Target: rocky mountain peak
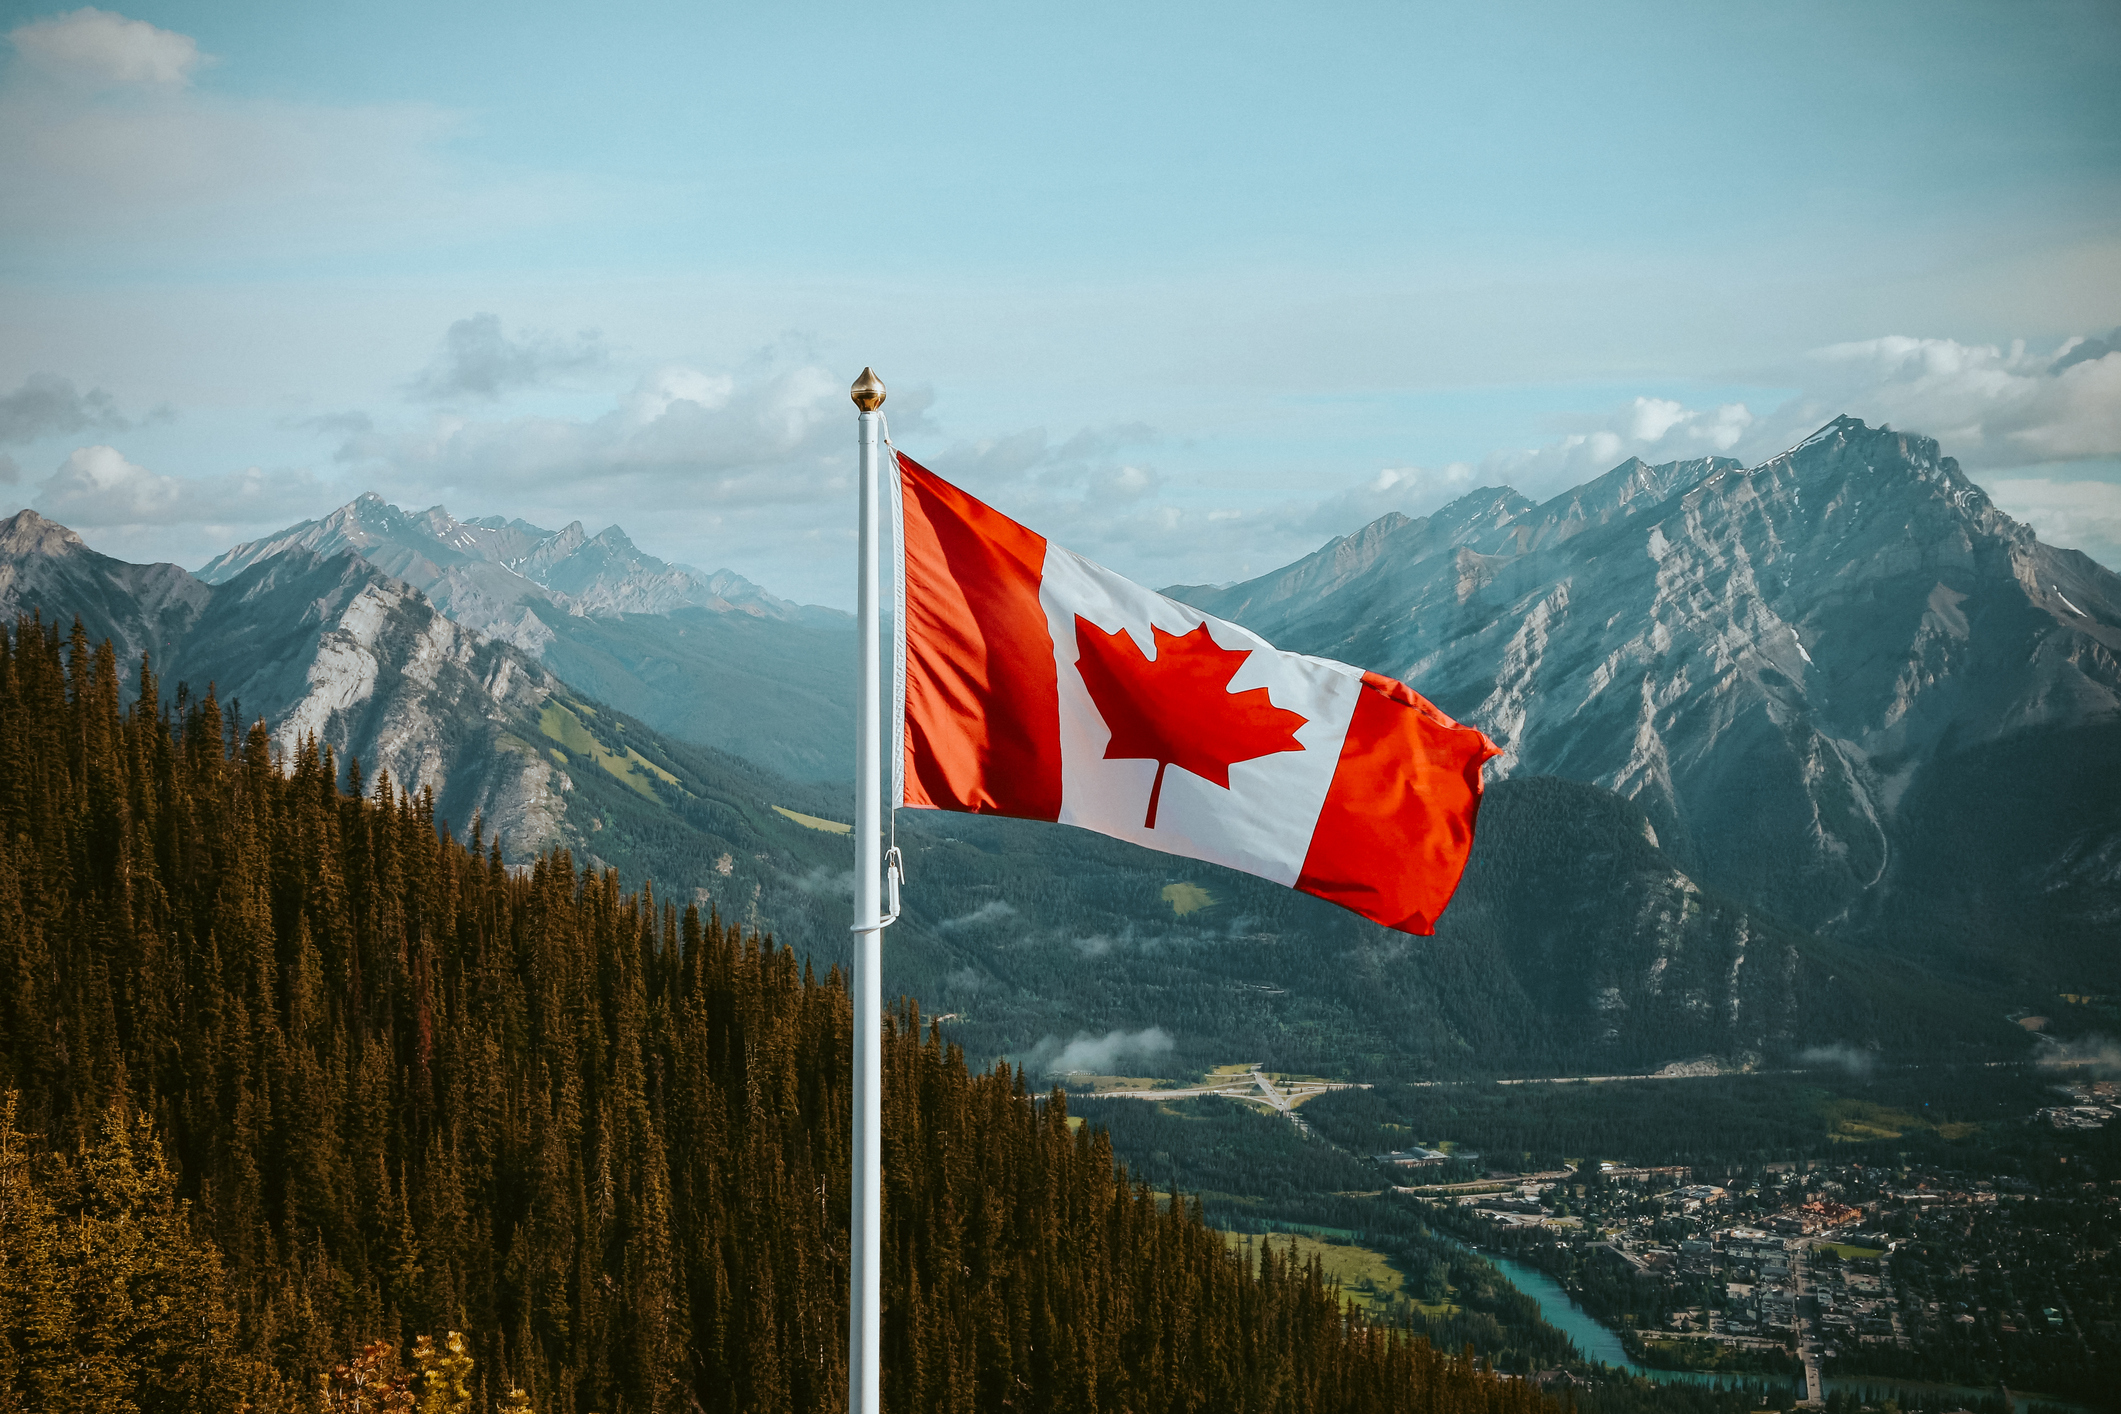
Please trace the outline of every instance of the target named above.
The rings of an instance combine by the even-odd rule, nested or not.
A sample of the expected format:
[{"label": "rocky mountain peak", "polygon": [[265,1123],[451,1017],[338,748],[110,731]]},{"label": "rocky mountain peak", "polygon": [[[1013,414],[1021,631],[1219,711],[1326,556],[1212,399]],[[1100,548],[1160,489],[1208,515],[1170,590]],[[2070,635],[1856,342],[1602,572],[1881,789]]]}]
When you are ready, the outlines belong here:
[{"label": "rocky mountain peak", "polygon": [[1660,500],[1692,487],[1721,472],[1741,470],[1743,464],[1734,458],[1712,457],[1685,459],[1654,465],[1634,457],[1570,494],[1573,501],[1590,509],[1623,505],[1645,496]]},{"label": "rocky mountain peak", "polygon": [[75,547],[85,547],[79,536],[68,528],[43,517],[34,510],[24,509],[0,523],[0,555],[43,555],[62,554]]},{"label": "rocky mountain peak", "polygon": [[2018,557],[2030,554],[2037,543],[2034,533],[1999,509],[1932,437],[1885,427],[1871,428],[1859,419],[1845,415],[1835,418],[1796,446],[1752,469],[1735,473],[1751,494],[1789,495],[1800,507],[1806,495],[1849,536],[1859,525],[1877,536],[1942,533],[1948,525],[1964,538],[1969,552],[1977,541]]},{"label": "rocky mountain peak", "polygon": [[321,523],[345,533],[354,533],[373,538],[386,537],[394,531],[415,522],[415,518],[370,491],[326,516]]},{"label": "rocky mountain peak", "polygon": [[764,620],[812,622],[845,617],[783,601],[727,570],[704,574],[644,554],[616,523],[592,536],[578,519],[556,532],[501,515],[460,522],[441,504],[409,513],[369,491],[325,517],[231,549],[200,569],[201,579],[220,584],[275,555],[298,549],[325,555],[351,552],[421,590],[448,618],[542,658],[552,646],[557,626],[568,618],[608,618],[631,614],[666,614],[688,607]]},{"label": "rocky mountain peak", "polygon": [[583,523],[579,520],[574,520],[557,532],[551,533],[538,547],[537,552],[542,559],[552,560],[573,552],[589,542],[590,538]]},{"label": "rocky mountain peak", "polygon": [[1762,463],[1755,471],[1766,472],[1787,467],[1807,476],[1838,474],[1864,475],[1920,484],[1942,479],[1959,489],[1979,491],[1962,474],[1955,459],[1943,454],[1939,441],[1924,434],[1898,431],[1885,424],[1873,429],[1860,419],[1846,414],[1837,416],[1785,452]]},{"label": "rocky mountain peak", "polygon": [[1939,752],[1969,752],[2026,732],[2121,724],[2121,579],[2080,555],[2046,546],[1994,506],[1932,439],[1839,416],[1787,452],[1749,469],[1722,457],[1648,466],[1634,459],[1535,508],[1507,489],[1476,490],[1425,518],[1373,525],[1267,577],[1186,597],[1281,644],[1396,675],[1503,746],[1496,774],[1543,773],[1598,784],[1637,801],[1661,837],[1708,877],[1814,927],[1833,923],[1888,883],[1903,798]]}]

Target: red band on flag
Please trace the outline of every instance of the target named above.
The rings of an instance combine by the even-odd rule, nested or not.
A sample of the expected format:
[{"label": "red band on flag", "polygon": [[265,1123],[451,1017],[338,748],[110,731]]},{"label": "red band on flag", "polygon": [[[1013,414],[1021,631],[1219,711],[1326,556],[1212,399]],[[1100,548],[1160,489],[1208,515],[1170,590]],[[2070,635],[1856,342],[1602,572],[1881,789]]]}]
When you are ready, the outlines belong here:
[{"label": "red band on flag", "polygon": [[1363,687],[1296,887],[1398,930],[1427,937],[1456,888],[1470,850],[1482,786],[1482,764],[1499,751],[1478,729],[1459,725],[1399,681],[1365,671]]},{"label": "red band on flag", "polygon": [[901,455],[906,593],[905,805],[1053,821],[1061,812],[1062,780],[1056,659],[1040,593],[1047,541]]}]

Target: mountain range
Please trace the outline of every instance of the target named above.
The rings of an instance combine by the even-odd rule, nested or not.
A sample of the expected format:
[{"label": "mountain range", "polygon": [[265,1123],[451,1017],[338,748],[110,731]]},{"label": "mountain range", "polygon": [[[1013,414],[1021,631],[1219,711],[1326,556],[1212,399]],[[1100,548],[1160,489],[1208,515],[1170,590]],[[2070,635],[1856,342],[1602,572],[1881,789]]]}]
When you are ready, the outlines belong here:
[{"label": "mountain range", "polygon": [[329,557],[351,552],[418,590],[446,617],[479,633],[509,643],[583,691],[687,741],[725,749],[800,779],[847,779],[852,773],[851,726],[839,730],[853,684],[851,617],[839,611],[781,600],[730,570],[702,573],[643,553],[616,524],[591,536],[579,520],[556,532],[498,515],[461,522],[440,506],[408,512],[370,492],[326,516],[229,549],[200,569],[197,577],[216,585],[294,549]]},{"label": "mountain range", "polygon": [[[1399,676],[1503,746],[1465,882],[1433,939],[1411,939],[1251,878],[1052,826],[912,812],[899,821],[911,873],[905,915],[891,933],[891,986],[950,1016],[969,1052],[1044,1061],[1084,1054],[1149,1075],[1269,1055],[1281,1070],[1399,1075],[1654,1066],[1704,1055],[1744,1064],[1831,1042],[1910,1053],[2018,1054],[2027,1040],[2003,1013],[2121,987],[2121,791],[2121,578],[2011,521],[1927,438],[1842,419],[1760,467],[1722,459],[1623,465],[1546,503],[1488,487],[1421,519],[1389,515],[1281,570],[1241,584],[1166,590],[1278,642]],[[852,634],[844,615],[791,605],[730,574],[701,575],[641,554],[623,534],[411,512],[369,497],[219,557],[199,573],[111,561],[30,511],[0,525],[0,612],[74,618],[128,661],[147,650],[164,682],[213,683],[291,749],[304,733],[436,793],[438,811],[461,828],[477,812],[519,861],[555,844],[778,931],[826,964],[843,959],[850,850],[841,786],[852,717]]]},{"label": "mountain range", "polygon": [[78,621],[83,646],[110,641],[122,681],[136,692],[144,654],[169,707],[215,694],[227,719],[265,726],[272,746],[291,762],[311,737],[345,770],[432,794],[434,815],[461,834],[477,823],[511,863],[526,864],[550,849],[567,849],[580,861],[706,899],[708,885],[736,921],[771,921],[793,934],[832,937],[812,875],[846,867],[844,838],[800,824],[838,807],[841,793],[786,777],[718,749],[678,742],[570,686],[517,646],[451,620],[419,589],[345,547],[330,556],[292,544],[212,584],[171,564],[134,565],[97,553],[66,528],[26,510],[0,523],[0,618],[16,620],[18,630],[61,633]]},{"label": "mountain range", "polygon": [[1807,931],[1920,951],[1972,978],[2006,975],[2056,984],[2118,980],[2109,944],[2121,919],[2121,578],[2081,553],[2048,546],[1996,507],[1934,440],[1841,417],[1786,453],[1749,469],[1725,458],[1620,467],[1540,505],[1505,487],[1472,492],[1425,519],[1390,515],[1286,568],[1241,584],[1167,591],[1289,647],[1365,665],[1414,684],[1446,711],[1483,727],[1504,750],[1490,775],[1547,774],[1598,785],[1636,802],[1671,858],[1703,879]]}]

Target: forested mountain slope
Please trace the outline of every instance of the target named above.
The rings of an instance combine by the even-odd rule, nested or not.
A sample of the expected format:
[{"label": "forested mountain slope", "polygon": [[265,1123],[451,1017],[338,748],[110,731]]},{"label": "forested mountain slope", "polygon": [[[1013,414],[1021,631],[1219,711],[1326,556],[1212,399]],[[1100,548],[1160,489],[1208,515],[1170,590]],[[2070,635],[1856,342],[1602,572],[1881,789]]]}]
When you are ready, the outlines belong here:
[{"label": "forested mountain slope", "polygon": [[1068,1039],[1129,1038],[1109,1063],[1085,1067],[1142,1075],[1193,1075],[1216,1065],[1255,1060],[1271,1069],[1361,1079],[1645,1070],[1710,1055],[1730,1064],[1783,1060],[1805,1047],[1837,1041],[1902,1057],[2010,1058],[2023,1054],[2028,1037],[2004,1019],[1992,993],[1935,978],[1916,962],[1818,939],[1698,880],[1658,847],[1642,808],[1602,788],[1548,777],[1518,777],[1489,789],[1465,879],[1431,939],[1390,932],[1326,903],[1240,873],[1148,852],[1077,829],[908,811],[898,825],[908,870],[904,915],[890,935],[891,982],[950,1012],[967,1050],[1055,1058]]},{"label": "forested mountain slope", "polygon": [[558,684],[504,645],[460,629],[409,588],[351,556],[325,558],[300,550],[260,562],[224,586],[208,586],[173,565],[132,565],[100,555],[64,528],[25,510],[0,525],[0,617],[38,614],[49,625],[81,621],[87,643],[114,642],[116,673],[134,687],[143,653],[161,680],[203,693],[211,683],[223,703],[241,704],[245,716],[266,718],[284,754],[308,734],[410,785],[432,787],[443,814],[463,823],[480,814],[525,859],[563,839],[563,773],[536,743],[540,712]]},{"label": "forested mountain slope", "polygon": [[[0,655],[0,1079],[11,1125],[47,1151],[32,1164],[11,1128],[0,1143],[0,1403],[68,1409],[120,1398],[159,1409],[313,1409],[318,1376],[368,1340],[464,1328],[478,1360],[480,1410],[520,1385],[539,1411],[828,1410],[844,1407],[849,1012],[838,978],[817,979],[786,949],[548,854],[526,872],[436,831],[430,803],[378,780],[369,795],[342,794],[330,756],[305,747],[283,773],[262,726],[232,737],[209,696],[174,719],[154,702],[123,706],[114,659],[20,627]],[[1006,1068],[978,1076],[906,1014],[887,1042],[886,1408],[893,1410],[1398,1411],[1545,1414],[1543,1396],[1345,1313],[1317,1270],[1233,1258],[1193,1210],[1129,1183],[1099,1131],[1071,1131],[1061,1094],[1037,1102]]]},{"label": "forested mountain slope", "polygon": [[809,926],[847,865],[845,844],[774,811],[774,805],[812,816],[841,814],[842,796],[716,750],[674,742],[571,687],[513,647],[452,622],[415,588],[343,549],[327,558],[299,546],[257,560],[227,582],[209,586],[173,565],[133,565],[100,555],[65,528],[25,511],[0,524],[0,618],[37,614],[47,630],[81,622],[76,649],[111,640],[111,670],[129,698],[140,689],[141,654],[148,654],[157,691],[171,699],[187,687],[195,703],[211,687],[235,731],[263,718],[275,749],[291,760],[308,734],[371,777],[383,770],[407,790],[432,792],[434,814],[461,834],[477,819],[512,864],[527,864],[554,846],[566,846],[593,867],[618,865],[631,885],[650,876],[691,896],[709,888],[742,919],[771,923],[838,956],[840,927]]}]

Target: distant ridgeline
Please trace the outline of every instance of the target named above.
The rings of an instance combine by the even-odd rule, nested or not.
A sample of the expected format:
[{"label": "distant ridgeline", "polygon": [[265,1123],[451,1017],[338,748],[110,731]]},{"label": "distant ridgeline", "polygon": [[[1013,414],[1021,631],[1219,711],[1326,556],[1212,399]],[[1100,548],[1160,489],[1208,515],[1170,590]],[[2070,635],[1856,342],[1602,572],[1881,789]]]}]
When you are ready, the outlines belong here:
[{"label": "distant ridgeline", "polygon": [[[837,975],[818,981],[787,951],[548,856],[524,873],[436,831],[431,804],[387,780],[342,794],[331,755],[306,747],[283,773],[263,729],[227,722],[211,695],[161,711],[144,665],[141,703],[122,703],[113,653],[24,620],[0,641],[0,1083],[12,1116],[0,1129],[0,1408],[312,1409],[320,1375],[373,1341],[460,1328],[470,1337],[482,1410],[520,1384],[539,1412],[843,1409],[850,1007]],[[1116,1167],[1102,1131],[1070,1129],[1061,1094],[1035,1101],[1007,1067],[976,1076],[907,1010],[886,1040],[886,1406],[892,1410],[1538,1412],[1553,1406],[1534,1390],[1346,1312],[1316,1266],[1232,1257],[1192,1204],[1164,1203]]]}]

